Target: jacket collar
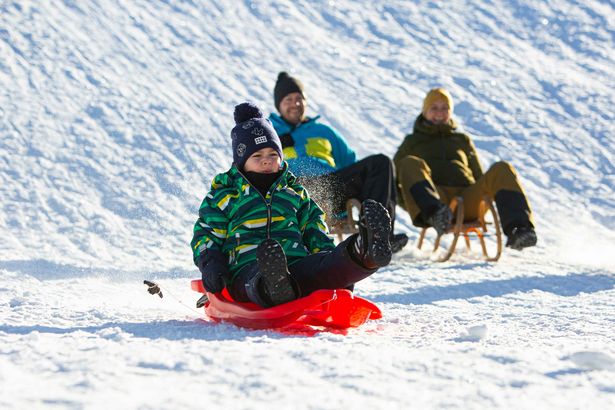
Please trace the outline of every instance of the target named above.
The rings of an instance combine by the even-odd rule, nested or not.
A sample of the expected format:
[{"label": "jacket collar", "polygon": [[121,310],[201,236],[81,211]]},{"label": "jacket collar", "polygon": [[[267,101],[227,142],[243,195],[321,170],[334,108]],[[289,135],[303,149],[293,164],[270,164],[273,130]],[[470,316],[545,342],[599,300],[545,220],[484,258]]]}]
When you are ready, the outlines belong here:
[{"label": "jacket collar", "polygon": [[[247,184],[249,184],[248,180],[242,172],[233,164],[231,168],[225,173],[221,175],[227,175],[226,185],[223,181],[219,181],[223,185],[230,187],[234,187],[240,190]],[[282,163],[282,173],[276,182],[276,186],[280,186],[284,187],[290,183],[292,183],[296,178],[289,170],[288,164],[285,160]]]},{"label": "jacket collar", "polygon": [[285,121],[279,114],[275,113],[271,113],[269,118],[272,123],[278,134],[283,133],[291,132],[296,129],[305,127],[314,123],[322,116],[318,115],[312,117],[308,117],[302,122],[295,126]]},{"label": "jacket collar", "polygon": [[425,118],[423,114],[419,114],[415,121],[414,126],[414,132],[422,133],[427,134],[435,134],[439,135],[444,134],[444,135],[451,134],[457,130],[457,124],[452,117],[447,124],[436,124],[432,123]]}]

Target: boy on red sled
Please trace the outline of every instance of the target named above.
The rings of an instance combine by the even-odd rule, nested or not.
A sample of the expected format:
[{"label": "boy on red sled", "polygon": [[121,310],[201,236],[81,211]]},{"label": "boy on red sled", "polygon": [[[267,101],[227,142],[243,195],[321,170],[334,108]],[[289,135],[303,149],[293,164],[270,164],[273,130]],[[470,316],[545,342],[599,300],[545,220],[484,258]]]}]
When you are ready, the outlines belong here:
[{"label": "boy on red sled", "polygon": [[328,234],[323,212],[291,172],[282,157],[282,147],[278,135],[258,107],[249,103],[243,103],[235,107],[234,117],[236,125],[231,132],[233,153],[233,165],[227,172],[219,174],[212,181],[211,189],[202,202],[191,245],[195,262],[202,274],[203,285],[208,292],[217,293],[226,288],[234,300],[240,302],[252,302],[264,307],[279,305],[309,294],[319,289],[351,288],[357,282],[367,277],[390,262],[391,256],[390,234],[391,220],[387,210],[378,202],[371,200],[363,201],[360,218],[360,232],[351,236],[336,246]]}]

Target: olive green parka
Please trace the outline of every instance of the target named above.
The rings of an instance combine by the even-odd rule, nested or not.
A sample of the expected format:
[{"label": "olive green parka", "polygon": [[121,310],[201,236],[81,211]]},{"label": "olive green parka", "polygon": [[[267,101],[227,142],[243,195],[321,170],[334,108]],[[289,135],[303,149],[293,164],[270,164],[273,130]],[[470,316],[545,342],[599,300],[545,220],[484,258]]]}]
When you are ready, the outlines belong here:
[{"label": "olive green parka", "polygon": [[401,160],[407,156],[414,156],[423,159],[431,170],[433,182],[437,185],[456,187],[465,187],[474,184],[483,174],[476,150],[468,134],[457,131],[457,125],[452,118],[447,124],[436,125],[426,120],[421,113],[415,121],[413,133],[407,135],[394,156],[394,163],[399,173]]}]

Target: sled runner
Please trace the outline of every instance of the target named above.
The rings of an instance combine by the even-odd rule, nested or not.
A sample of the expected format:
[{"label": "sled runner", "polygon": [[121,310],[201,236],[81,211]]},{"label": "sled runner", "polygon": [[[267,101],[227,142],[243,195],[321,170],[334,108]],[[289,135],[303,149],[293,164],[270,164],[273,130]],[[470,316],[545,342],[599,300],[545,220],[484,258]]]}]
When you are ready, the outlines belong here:
[{"label": "sled runner", "polygon": [[191,280],[191,287],[195,292],[206,293],[208,300],[204,306],[206,315],[216,321],[226,321],[241,327],[256,329],[296,327],[309,327],[316,326],[337,329],[345,329],[353,327],[358,327],[370,319],[380,319],[382,315],[378,307],[369,301],[354,295],[348,289],[326,290],[319,290],[305,297],[280,305],[269,308],[264,308],[252,303],[243,303],[234,301],[225,288],[221,293],[213,294],[205,291],[201,280]]},{"label": "sled runner", "polygon": [[[462,197],[455,197],[449,205],[454,216],[454,224],[445,234],[452,234],[453,236],[450,246],[444,255],[437,259],[438,262],[443,262],[448,260],[453,254],[460,235],[464,237],[467,249],[471,250],[470,234],[475,234],[479,240],[483,255],[486,261],[496,261],[500,258],[502,250],[502,234],[498,215],[493,203],[488,197],[484,197],[479,206],[479,219],[472,221],[464,221],[464,206]],[[429,227],[424,227],[421,231],[417,247],[421,249],[426,232]],[[433,252],[438,249],[443,235],[436,237],[434,245]],[[490,225],[495,232],[489,232],[488,229]]]}]

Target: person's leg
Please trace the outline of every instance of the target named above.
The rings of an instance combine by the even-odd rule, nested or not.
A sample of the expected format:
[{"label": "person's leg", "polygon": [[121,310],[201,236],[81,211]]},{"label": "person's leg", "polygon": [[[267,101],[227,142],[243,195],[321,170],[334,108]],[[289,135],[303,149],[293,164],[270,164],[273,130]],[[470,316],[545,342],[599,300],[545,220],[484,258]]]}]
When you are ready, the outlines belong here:
[{"label": "person's leg", "polygon": [[395,207],[397,202],[393,166],[392,161],[386,156],[382,154],[376,154],[365,158],[349,166],[334,172],[333,175],[339,178],[344,194],[343,207],[347,199],[355,198],[362,202],[367,199],[372,199],[382,204],[388,211],[393,222],[395,217]]},{"label": "person's leg", "polygon": [[408,242],[408,236],[404,233],[394,233],[394,227],[397,198],[397,191],[395,183],[394,169],[393,162],[387,156],[380,154],[376,154],[368,157],[352,165],[339,170],[332,174],[340,182],[336,192],[343,192],[343,202],[339,205],[345,208],[345,201],[351,198],[355,198],[362,202],[367,199],[372,199],[382,204],[388,211],[391,218],[391,232],[390,241],[393,252],[399,252]]},{"label": "person's leg", "polygon": [[[298,297],[304,297],[319,289],[336,289],[349,288],[357,282],[373,274],[378,268],[365,268],[357,257],[353,255],[353,247],[358,235],[355,234],[343,241],[333,251],[324,251],[306,256],[290,265],[288,269],[297,289]],[[245,266],[236,276],[228,289],[231,296],[236,302],[251,302],[263,305],[263,302],[255,301],[253,296],[248,294],[247,289],[259,272],[257,264]],[[258,296],[262,299],[262,295]]]},{"label": "person's leg", "polygon": [[508,238],[507,245],[518,250],[535,245],[537,241],[531,209],[526,196],[521,186],[516,172],[513,166],[506,162],[501,161],[494,164],[487,171],[474,185],[465,189],[462,193],[464,200],[465,218],[469,220],[477,218],[480,200],[485,196],[495,200],[503,231]]},{"label": "person's leg", "polygon": [[[295,262],[288,268],[297,288],[298,297],[306,296],[319,289],[337,289],[348,288],[375,272],[378,268],[365,268],[352,254],[357,235],[355,234],[343,241],[333,251],[324,251],[309,255]],[[246,285],[252,282],[259,272],[256,263],[245,267],[240,271],[228,289],[231,296],[236,302],[250,302],[261,304],[248,294]]]},{"label": "person's leg", "polygon": [[283,249],[279,243],[272,239],[267,239],[260,243],[257,249],[257,258],[256,263],[244,267],[235,277],[228,289],[234,300],[242,302],[249,301],[265,307],[275,306],[296,299],[297,295],[293,281],[288,271],[287,262]]},{"label": "person's leg", "polygon": [[410,215],[414,225],[420,227],[431,226],[428,220],[438,209],[443,209],[442,206],[448,204],[449,200],[447,194],[447,190],[436,187],[431,178],[431,170],[424,160],[415,156],[407,156],[402,159],[397,170],[398,182],[403,200],[404,207]]},{"label": "person's leg", "polygon": [[347,288],[370,275],[380,267],[385,266],[390,262],[392,252],[389,240],[390,232],[390,218],[387,211],[380,203],[368,199],[362,203],[360,222],[360,232],[351,236],[340,244],[333,250],[310,255],[292,264],[289,269],[294,280],[302,295],[307,295],[318,289],[328,289]]},{"label": "person's leg", "polygon": [[306,296],[319,289],[338,289],[347,288],[359,281],[369,276],[377,270],[377,268],[368,269],[360,265],[351,257],[349,248],[354,244],[356,234],[341,242],[333,251],[324,251],[309,255],[303,258],[289,266],[289,270],[299,289],[302,296]]},{"label": "person's leg", "polygon": [[534,227],[532,215],[529,203],[525,194],[520,184],[517,174],[513,166],[506,162],[503,161],[493,164],[477,182],[472,186],[465,189],[462,194],[466,211],[466,219],[475,219],[477,216],[479,203],[483,196],[487,196],[492,199],[495,200],[504,233],[509,236],[514,227],[523,226]]}]

